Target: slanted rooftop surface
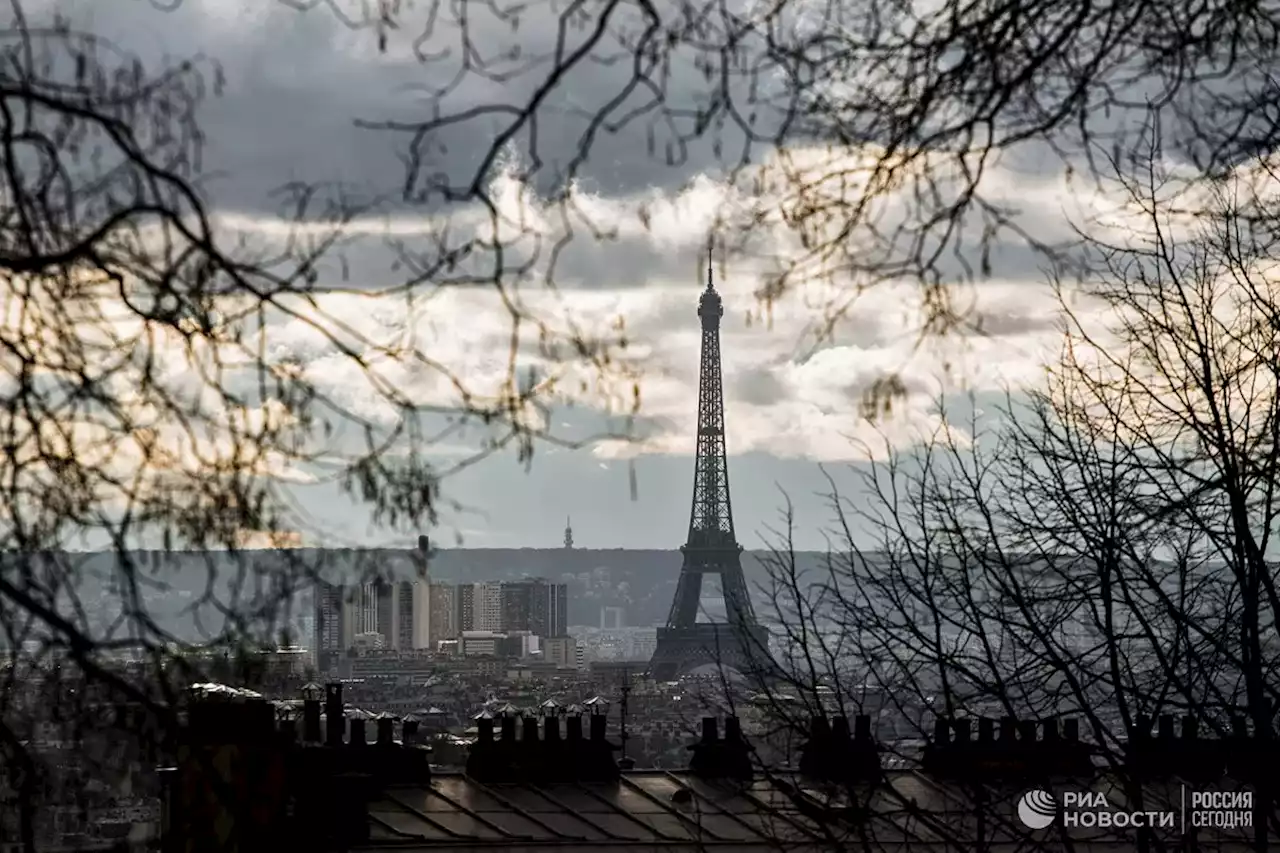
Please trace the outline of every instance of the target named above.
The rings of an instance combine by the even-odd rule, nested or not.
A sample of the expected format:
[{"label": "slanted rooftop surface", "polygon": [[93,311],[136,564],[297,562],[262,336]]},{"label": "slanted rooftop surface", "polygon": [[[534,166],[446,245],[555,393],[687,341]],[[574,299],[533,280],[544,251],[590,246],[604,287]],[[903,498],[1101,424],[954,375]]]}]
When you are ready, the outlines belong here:
[{"label": "slanted rooftop surface", "polygon": [[[745,784],[700,779],[684,771],[639,770],[626,772],[618,783],[482,783],[463,774],[437,773],[429,786],[389,788],[370,807],[371,838],[361,849],[430,850],[439,853],[453,849],[549,850],[562,848],[589,849],[836,850],[932,851],[974,849],[977,838],[986,838],[981,848],[991,851],[1078,851],[1082,853],[1118,853],[1135,849],[1134,831],[1089,826],[1030,831],[1015,818],[1019,789],[983,788],[984,807],[976,808],[972,792],[914,771],[889,771],[886,784],[856,792],[858,799],[870,799],[869,821],[816,820],[811,805],[831,805],[837,814],[851,815],[843,794],[806,785],[799,795],[760,778]],[[1251,851],[1249,830],[1200,830],[1199,851]],[[1177,808],[1183,784],[1174,780],[1148,793],[1147,809]],[[1117,792],[1107,789],[1108,800],[1119,808],[1125,804]]]}]

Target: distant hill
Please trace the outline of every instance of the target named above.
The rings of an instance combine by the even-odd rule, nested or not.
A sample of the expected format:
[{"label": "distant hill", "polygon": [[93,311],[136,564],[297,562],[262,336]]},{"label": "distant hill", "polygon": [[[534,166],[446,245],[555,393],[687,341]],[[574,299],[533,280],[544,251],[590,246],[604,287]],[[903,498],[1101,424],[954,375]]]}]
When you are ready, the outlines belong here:
[{"label": "distant hill", "polygon": [[[221,551],[130,552],[125,559],[144,580],[140,590],[150,612],[163,627],[186,639],[197,639],[219,629],[224,619],[212,602],[200,602],[212,589],[224,604],[234,596],[240,611],[267,597],[291,596],[302,613],[308,601],[305,580],[317,576],[329,581],[351,582],[370,576],[413,577],[419,568],[415,551],[384,549],[283,549],[235,552]],[[664,623],[673,600],[682,557],[678,550],[559,549],[441,549],[431,554],[426,570],[433,581],[464,583],[540,577],[569,585],[569,624],[598,625],[602,606],[622,607],[628,626],[646,626]],[[123,560],[115,552],[57,553],[42,555],[61,575],[76,577],[80,600],[92,611],[100,611],[107,620],[119,611],[126,574],[117,570]],[[752,593],[769,578],[763,563],[767,552],[743,552],[743,569]],[[824,554],[803,551],[796,556],[801,568],[818,566]]]}]

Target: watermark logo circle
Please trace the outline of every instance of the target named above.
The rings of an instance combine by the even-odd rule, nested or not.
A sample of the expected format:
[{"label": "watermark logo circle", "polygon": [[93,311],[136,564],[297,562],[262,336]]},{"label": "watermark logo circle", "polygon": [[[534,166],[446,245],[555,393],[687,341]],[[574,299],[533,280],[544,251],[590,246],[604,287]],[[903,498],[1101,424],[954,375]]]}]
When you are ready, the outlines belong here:
[{"label": "watermark logo circle", "polygon": [[1020,821],[1029,828],[1035,830],[1044,829],[1053,823],[1057,813],[1057,804],[1055,796],[1047,791],[1040,789],[1032,789],[1023,794],[1018,803],[1017,811]]}]

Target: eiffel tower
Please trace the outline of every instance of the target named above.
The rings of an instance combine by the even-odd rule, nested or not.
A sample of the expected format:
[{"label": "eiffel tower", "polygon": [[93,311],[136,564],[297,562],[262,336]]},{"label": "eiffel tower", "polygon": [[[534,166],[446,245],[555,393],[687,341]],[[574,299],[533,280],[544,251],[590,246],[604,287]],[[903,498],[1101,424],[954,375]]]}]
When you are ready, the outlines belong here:
[{"label": "eiffel tower", "polygon": [[[691,516],[686,545],[682,546],[683,562],[675,598],[665,627],[657,628],[657,646],[649,665],[650,676],[667,682],[703,664],[718,664],[744,673],[760,671],[761,664],[768,664],[768,633],[756,620],[741,566],[742,547],[736,541],[731,510],[724,427],[725,422],[719,332],[723,309],[721,297],[713,287],[711,255],[709,251],[706,290],[701,294],[698,309],[702,329],[701,362],[698,404],[698,431]],[[719,575],[726,606],[727,623],[697,623],[703,579],[708,574]]]}]

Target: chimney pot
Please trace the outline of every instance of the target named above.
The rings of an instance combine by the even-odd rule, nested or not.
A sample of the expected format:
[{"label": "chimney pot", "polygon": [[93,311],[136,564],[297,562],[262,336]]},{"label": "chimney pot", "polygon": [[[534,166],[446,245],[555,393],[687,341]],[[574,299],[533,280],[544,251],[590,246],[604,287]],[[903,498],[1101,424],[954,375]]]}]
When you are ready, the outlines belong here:
[{"label": "chimney pot", "polygon": [[845,716],[841,715],[834,718],[832,727],[834,739],[840,743],[848,742],[851,738],[849,719]]},{"label": "chimney pot", "polygon": [[366,725],[365,720],[361,717],[356,717],[350,721],[350,728],[349,745],[355,747],[362,747],[367,746],[366,731]]},{"label": "chimney pot", "polygon": [[990,743],[994,740],[995,728],[994,721],[990,718],[981,716],[978,720],[978,743]]},{"label": "chimney pot", "polygon": [[607,724],[607,717],[603,713],[590,715],[590,739],[597,742],[606,740]]},{"label": "chimney pot", "polygon": [[941,717],[935,720],[934,735],[934,744],[942,746],[949,744],[951,740],[951,722],[947,719]]},{"label": "chimney pot", "polygon": [[342,745],[344,737],[346,724],[343,708],[342,695],[342,688],[340,684],[327,684],[326,689],[326,705],[325,709],[326,725],[326,742],[331,746]]},{"label": "chimney pot", "polygon": [[[481,718],[477,724],[477,740],[481,743],[492,743],[494,740],[494,726],[492,718]],[[416,730],[415,723],[405,723],[406,729],[412,724]]]},{"label": "chimney pot", "polygon": [[554,716],[547,716],[544,722],[544,739],[549,742],[558,742],[560,739],[560,731],[559,718]]},{"label": "chimney pot", "polygon": [[[418,734],[420,723],[418,719],[406,719],[402,725],[402,739],[406,744],[411,740],[416,738]],[[492,724],[492,720],[488,720],[489,740],[492,740],[492,735],[493,729]]]},{"label": "chimney pot", "polygon": [[1073,718],[1068,718],[1063,721],[1063,734],[1064,740],[1071,742],[1078,742],[1080,738],[1079,720]]},{"label": "chimney pot", "polygon": [[319,699],[305,699],[303,705],[303,740],[308,743],[318,743],[322,740],[321,729],[321,703]]},{"label": "chimney pot", "polygon": [[701,743],[713,743],[719,741],[717,719],[713,717],[703,717],[701,726],[702,730]]},{"label": "chimney pot", "polygon": [[1152,720],[1148,715],[1140,714],[1135,717],[1133,737],[1143,739],[1148,738],[1152,732]]},{"label": "chimney pot", "polygon": [[292,719],[282,719],[280,723],[279,731],[283,739],[288,743],[293,743],[297,741],[298,733],[296,720]]},{"label": "chimney pot", "polygon": [[1170,714],[1163,714],[1159,716],[1158,729],[1158,734],[1160,739],[1164,740],[1173,739],[1175,736],[1175,723],[1174,716]]},{"label": "chimney pot", "polygon": [[1058,720],[1054,719],[1043,720],[1043,740],[1050,742],[1057,742],[1059,738]]},{"label": "chimney pot", "polygon": [[429,537],[426,535],[420,535],[418,538],[418,548],[421,553],[426,554],[429,550]]},{"label": "chimney pot", "polygon": [[870,715],[864,714],[860,714],[855,717],[855,739],[862,742],[866,742],[872,740],[871,719]]},{"label": "chimney pot", "polygon": [[515,718],[505,715],[501,719],[500,727],[501,739],[504,743],[510,743],[514,742],[516,735],[516,731]]},{"label": "chimney pot", "polygon": [[811,742],[823,743],[830,735],[830,726],[826,717],[821,715],[811,717],[809,738]]},{"label": "chimney pot", "polygon": [[954,719],[953,724],[955,735],[955,741],[958,743],[968,743],[971,738],[971,721],[967,718]]},{"label": "chimney pot", "polygon": [[538,720],[535,716],[524,717],[523,726],[522,738],[524,741],[535,742],[539,739],[538,729],[539,730]]},{"label": "chimney pot", "polygon": [[393,744],[394,740],[394,719],[387,717],[380,717],[377,722],[377,744],[384,746],[389,746]]},{"label": "chimney pot", "polygon": [[1183,717],[1182,722],[1182,737],[1186,740],[1194,740],[1198,739],[1198,729],[1199,723],[1198,718],[1188,715]]},{"label": "chimney pot", "polygon": [[572,715],[566,718],[566,740],[573,742],[577,742],[582,740],[583,733],[581,716]]},{"label": "chimney pot", "polygon": [[1038,727],[1036,722],[1032,720],[1024,720],[1019,723],[1019,740],[1030,743],[1036,742],[1037,738],[1037,731]]},{"label": "chimney pot", "polygon": [[1003,742],[1011,742],[1015,739],[1017,730],[1017,721],[1012,717],[1006,716],[1001,718],[999,723],[1000,739]]},{"label": "chimney pot", "polygon": [[256,699],[249,703],[249,711],[252,721],[251,730],[266,739],[277,731],[277,709],[273,703],[265,699]]},{"label": "chimney pot", "polygon": [[1232,733],[1233,737],[1246,740],[1249,736],[1249,729],[1247,717],[1242,716],[1234,716],[1232,719]]},{"label": "chimney pot", "polygon": [[740,720],[735,716],[728,716],[725,720],[725,725],[724,738],[726,742],[739,743],[743,741]]}]

